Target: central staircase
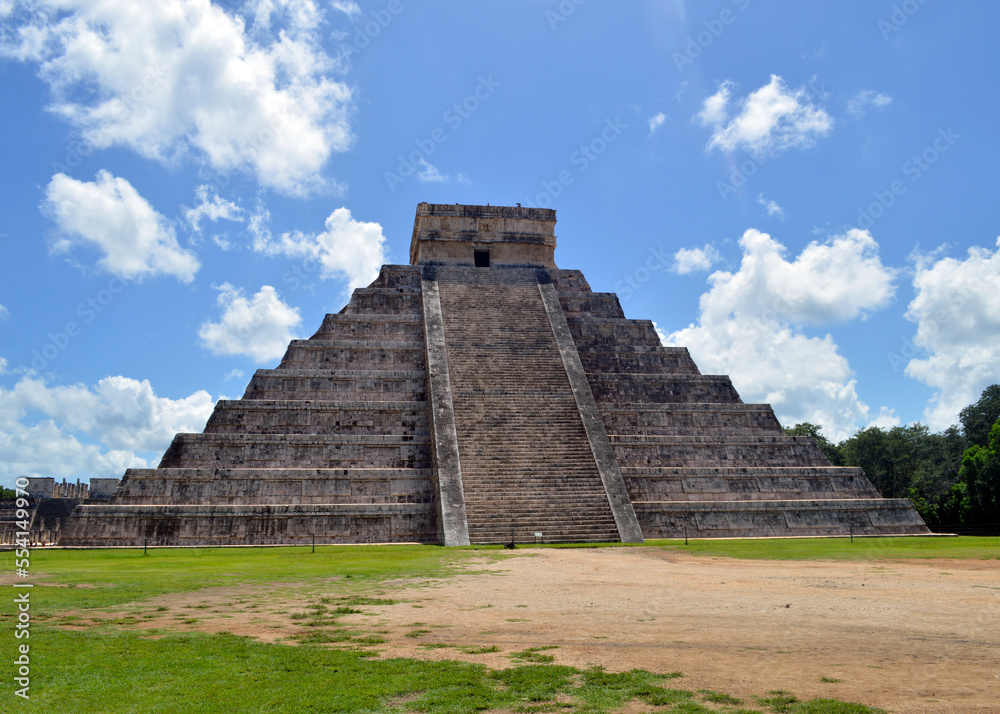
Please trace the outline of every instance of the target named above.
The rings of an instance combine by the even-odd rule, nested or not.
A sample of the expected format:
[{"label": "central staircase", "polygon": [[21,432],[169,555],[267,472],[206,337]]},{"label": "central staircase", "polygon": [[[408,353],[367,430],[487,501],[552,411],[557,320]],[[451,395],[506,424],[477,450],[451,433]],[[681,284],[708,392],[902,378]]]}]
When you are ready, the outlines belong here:
[{"label": "central staircase", "polygon": [[534,269],[439,267],[437,271],[457,431],[470,543],[531,542],[540,531],[544,542],[620,541],[616,524],[545,307]]}]

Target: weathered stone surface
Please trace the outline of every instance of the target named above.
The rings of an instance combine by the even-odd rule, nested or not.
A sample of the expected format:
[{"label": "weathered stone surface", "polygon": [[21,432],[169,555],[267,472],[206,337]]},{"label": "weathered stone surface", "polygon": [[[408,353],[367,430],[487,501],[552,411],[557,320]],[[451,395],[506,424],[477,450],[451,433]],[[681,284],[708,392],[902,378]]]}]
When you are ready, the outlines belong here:
[{"label": "weathered stone surface", "polygon": [[223,545],[416,541],[457,545],[515,540],[590,541],[675,537],[732,537],[928,533],[909,500],[881,498],[860,469],[833,467],[811,439],[785,436],[769,405],[745,404],[726,375],[702,375],[684,347],[663,347],[651,321],[626,318],[616,294],[594,293],[581,272],[555,267],[555,211],[534,208],[419,204],[408,266],[384,266],[370,287],[358,289],[340,313],[327,316],[312,338],[292,341],[278,368],[257,370],[241,399],[219,401],[202,434],[178,434],[156,469],[129,469],[119,488],[104,483],[105,503],[81,502],[58,535],[67,545]]}]

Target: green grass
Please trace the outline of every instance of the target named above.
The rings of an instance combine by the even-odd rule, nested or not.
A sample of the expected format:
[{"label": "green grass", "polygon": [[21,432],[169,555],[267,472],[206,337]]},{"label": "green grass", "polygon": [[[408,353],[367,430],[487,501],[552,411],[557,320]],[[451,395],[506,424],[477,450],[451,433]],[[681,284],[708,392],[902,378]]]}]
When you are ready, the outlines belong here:
[{"label": "green grass", "polygon": [[685,546],[682,541],[647,541],[647,545],[659,547],[665,550],[703,555],[748,559],[798,560],[858,560],[862,561],[941,558],[946,559],[1000,559],[1000,537],[896,537],[892,538],[855,538],[853,544],[848,538],[727,540],[692,540]]},{"label": "green grass", "polygon": [[540,653],[547,650],[557,649],[557,646],[537,646],[528,648],[524,650],[510,653],[509,657],[515,661],[519,661],[537,663],[548,663],[554,661],[554,656],[541,654]]},{"label": "green grass", "polygon": [[690,539],[686,546],[682,539],[651,539],[642,544],[617,544],[583,543],[540,545],[528,545],[524,547],[562,549],[655,547],[674,552],[685,552],[700,555],[751,559],[800,560],[858,560],[862,561],[941,558],[950,559],[1000,559],[1000,537],[940,536],[887,537],[883,538],[855,536],[853,543],[849,538],[745,539],[726,539],[722,540]]},{"label": "green grass", "polygon": [[[295,647],[263,643],[231,635],[169,634],[155,640],[143,638],[139,633],[96,630],[80,632],[46,630],[32,651],[32,710],[84,714],[93,712],[198,713],[335,711],[464,713],[479,710],[613,712],[632,700],[678,714],[713,711],[696,703],[694,693],[662,686],[672,677],[639,670],[617,673],[532,663],[498,670],[461,662],[371,658],[368,653],[306,645]],[[787,711],[806,713],[874,714],[877,710],[836,702],[824,704],[808,703]]]}]

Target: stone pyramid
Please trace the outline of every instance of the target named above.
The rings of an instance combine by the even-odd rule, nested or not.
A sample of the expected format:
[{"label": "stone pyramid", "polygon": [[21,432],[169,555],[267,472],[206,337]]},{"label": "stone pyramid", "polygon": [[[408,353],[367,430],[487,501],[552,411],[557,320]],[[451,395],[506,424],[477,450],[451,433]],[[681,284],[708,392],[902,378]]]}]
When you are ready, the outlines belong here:
[{"label": "stone pyramid", "polygon": [[555,267],[555,211],[535,208],[421,204],[417,210],[408,265],[385,265],[370,287],[356,290],[343,311],[327,317],[312,338],[293,341],[277,368],[257,370],[241,400],[219,402],[201,434],[178,434],[155,469],[129,469],[110,505],[78,505],[59,539],[64,545],[187,545],[403,542],[442,543],[641,541],[645,538],[913,534],[930,532],[907,499],[882,499],[859,468],[833,467],[810,438],[785,436],[769,405],[743,403],[727,376],[701,374],[685,348],[662,346],[651,322],[625,318],[616,294],[593,292],[581,272]]}]

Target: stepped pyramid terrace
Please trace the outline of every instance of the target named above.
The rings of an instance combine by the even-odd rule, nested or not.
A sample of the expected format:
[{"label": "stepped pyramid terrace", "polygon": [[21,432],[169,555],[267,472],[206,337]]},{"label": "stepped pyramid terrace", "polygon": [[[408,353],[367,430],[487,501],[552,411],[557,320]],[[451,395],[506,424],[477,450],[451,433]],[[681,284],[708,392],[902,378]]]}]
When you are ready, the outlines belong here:
[{"label": "stepped pyramid terrace", "polygon": [[811,438],[786,436],[768,404],[744,404],[727,376],[702,374],[684,347],[662,347],[651,321],[626,318],[615,293],[594,293],[581,272],[555,266],[555,211],[543,208],[421,204],[417,208],[408,265],[385,265],[371,286],[357,290],[340,313],[328,315],[312,338],[292,341],[277,368],[257,370],[241,400],[219,401],[202,434],[177,434],[156,469],[129,469],[111,502],[78,505],[59,537],[62,545],[205,545],[412,542],[455,545],[515,542],[639,542],[651,538],[922,534],[929,532],[908,499],[882,499],[860,468],[833,467]]}]

